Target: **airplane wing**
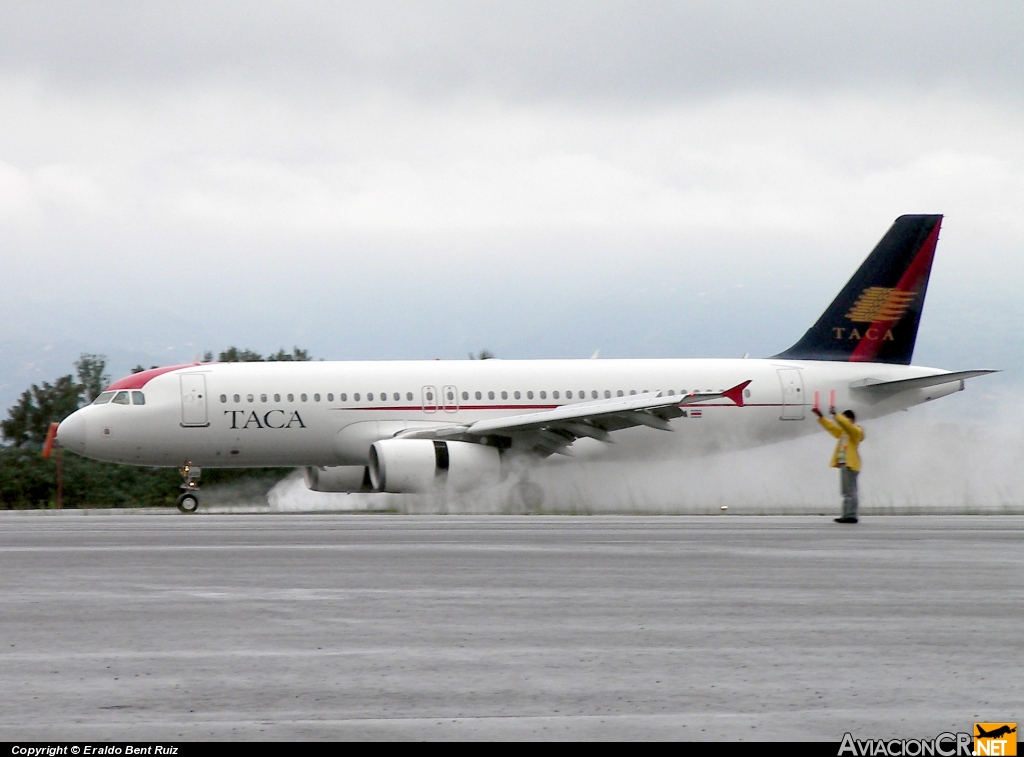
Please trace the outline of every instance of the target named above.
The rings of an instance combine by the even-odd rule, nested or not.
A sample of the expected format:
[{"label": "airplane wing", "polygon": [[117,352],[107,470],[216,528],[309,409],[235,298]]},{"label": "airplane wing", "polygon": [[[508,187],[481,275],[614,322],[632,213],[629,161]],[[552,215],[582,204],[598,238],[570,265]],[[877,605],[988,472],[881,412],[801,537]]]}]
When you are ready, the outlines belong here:
[{"label": "airplane wing", "polygon": [[954,372],[922,377],[889,381],[868,378],[855,381],[850,384],[851,389],[864,392],[881,397],[912,389],[925,388],[968,379],[993,373],[999,371],[991,370],[973,370],[967,371]]},{"label": "airplane wing", "polygon": [[412,430],[398,434],[398,438],[460,439],[470,441],[479,441],[486,436],[509,437],[520,446],[542,454],[568,454],[566,448],[579,437],[588,437],[611,443],[610,432],[632,427],[645,426],[666,431],[673,430],[667,421],[683,416],[687,405],[728,398],[737,406],[743,407],[743,391],[750,384],[749,380],[718,393],[692,393],[685,395],[647,395],[623,397],[570,404],[549,410],[478,421],[471,424]]}]

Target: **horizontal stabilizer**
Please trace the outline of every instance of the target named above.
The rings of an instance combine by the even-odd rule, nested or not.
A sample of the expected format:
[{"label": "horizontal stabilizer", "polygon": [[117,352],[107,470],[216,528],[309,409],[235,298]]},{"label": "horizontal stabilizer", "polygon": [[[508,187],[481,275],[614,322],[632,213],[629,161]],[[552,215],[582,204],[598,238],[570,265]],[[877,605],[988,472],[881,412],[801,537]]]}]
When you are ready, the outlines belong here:
[{"label": "horizontal stabilizer", "polygon": [[868,378],[855,381],[850,384],[851,389],[877,394],[892,394],[913,389],[920,389],[960,381],[993,373],[999,372],[994,370],[973,370],[969,371],[954,372],[928,376],[890,381]]}]

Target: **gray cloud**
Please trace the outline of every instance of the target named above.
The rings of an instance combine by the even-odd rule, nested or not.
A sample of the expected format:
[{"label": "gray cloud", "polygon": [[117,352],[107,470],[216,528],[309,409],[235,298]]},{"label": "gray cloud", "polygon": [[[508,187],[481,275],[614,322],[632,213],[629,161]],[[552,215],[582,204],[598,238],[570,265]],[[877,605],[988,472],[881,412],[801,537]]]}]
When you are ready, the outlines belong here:
[{"label": "gray cloud", "polygon": [[947,213],[918,349],[919,362],[953,368],[1017,366],[1024,360],[1019,282],[1024,276],[1024,112],[1020,107],[1024,26],[1019,4],[634,4],[589,2],[576,4],[106,3],[0,4],[0,407],[28,383],[66,371],[79,351],[107,352],[117,374],[137,363],[175,363],[232,343],[265,351],[300,344],[329,359],[458,357],[486,345],[505,357],[643,356],[766,355],[784,348],[815,318],[896,215],[905,212]]},{"label": "gray cloud", "polygon": [[873,89],[954,86],[1018,97],[1024,83],[1024,7],[1020,3],[892,2],[825,3],[815,2],[534,2],[366,3],[312,2],[265,3],[97,2],[79,5],[59,2],[7,3],[0,7],[0,67],[10,72],[38,75],[65,86],[178,86],[190,82],[218,81],[334,95],[385,88],[418,98],[479,93],[515,100],[649,101],[754,89],[831,91],[837,88]]}]

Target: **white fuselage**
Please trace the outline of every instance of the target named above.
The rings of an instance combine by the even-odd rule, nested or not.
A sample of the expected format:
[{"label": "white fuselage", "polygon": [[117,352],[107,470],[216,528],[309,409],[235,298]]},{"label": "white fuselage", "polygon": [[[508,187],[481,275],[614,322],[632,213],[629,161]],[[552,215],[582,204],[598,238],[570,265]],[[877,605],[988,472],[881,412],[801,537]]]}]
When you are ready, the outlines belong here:
[{"label": "white fuselage", "polygon": [[[76,412],[60,426],[60,444],[89,458],[137,465],[227,467],[366,465],[370,443],[409,428],[457,424],[538,411],[583,401],[647,393],[717,392],[750,379],[742,408],[725,399],[686,406],[686,416],[670,422],[694,454],[769,444],[820,430],[811,411],[816,398],[826,412],[833,397],[838,410],[853,409],[859,421],[883,416],[963,389],[963,382],[903,391],[879,400],[850,388],[850,383],[866,379],[889,381],[947,373],[937,369],[886,364],[762,359],[526,360],[491,360],[475,361],[315,362],[225,363],[195,364],[158,375],[131,391],[142,392],[144,404],[95,403]],[[636,434],[658,434],[662,431],[644,428],[619,432],[625,440]]]}]

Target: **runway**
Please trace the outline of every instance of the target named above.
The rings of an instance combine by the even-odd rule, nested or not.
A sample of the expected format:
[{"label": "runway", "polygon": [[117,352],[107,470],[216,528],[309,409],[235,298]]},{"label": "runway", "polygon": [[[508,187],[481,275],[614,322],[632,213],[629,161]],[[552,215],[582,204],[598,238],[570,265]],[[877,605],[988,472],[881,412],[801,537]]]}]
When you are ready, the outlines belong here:
[{"label": "runway", "polygon": [[262,739],[544,739],[839,740],[847,730],[857,738],[930,738],[945,730],[969,730],[974,721],[1022,720],[1019,674],[1024,667],[1024,517],[877,517],[848,528],[821,517],[660,517],[304,515],[172,516],[67,511],[59,515],[0,513],[0,740]]}]

